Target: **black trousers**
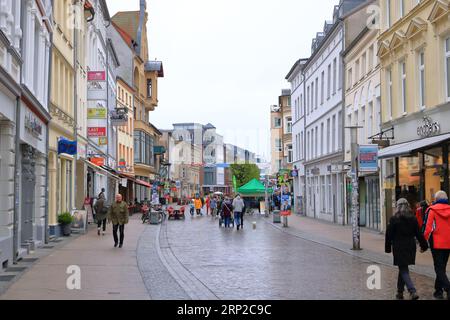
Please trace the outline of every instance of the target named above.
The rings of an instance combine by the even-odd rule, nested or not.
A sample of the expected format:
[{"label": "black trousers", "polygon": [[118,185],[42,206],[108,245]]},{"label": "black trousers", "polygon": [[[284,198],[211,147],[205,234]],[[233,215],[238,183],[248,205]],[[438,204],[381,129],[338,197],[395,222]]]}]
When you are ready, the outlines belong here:
[{"label": "black trousers", "polygon": [[113,235],[115,244],[117,244],[119,243],[118,234],[117,236],[118,229],[120,232],[120,244],[123,244],[124,238],[124,233],[125,225],[114,225],[113,228]]},{"label": "black trousers", "polygon": [[446,273],[446,270],[449,259],[450,254],[450,250],[432,249],[433,258],[436,275],[435,287],[436,293],[443,293],[444,290],[450,293],[450,283]]},{"label": "black trousers", "polygon": [[241,212],[240,217],[241,227],[245,226],[244,225],[244,222],[245,212]]},{"label": "black trousers", "polygon": [[103,224],[103,232],[107,231],[106,230],[107,219],[102,220],[98,221],[97,226],[98,224],[98,228],[99,230],[102,226]]}]

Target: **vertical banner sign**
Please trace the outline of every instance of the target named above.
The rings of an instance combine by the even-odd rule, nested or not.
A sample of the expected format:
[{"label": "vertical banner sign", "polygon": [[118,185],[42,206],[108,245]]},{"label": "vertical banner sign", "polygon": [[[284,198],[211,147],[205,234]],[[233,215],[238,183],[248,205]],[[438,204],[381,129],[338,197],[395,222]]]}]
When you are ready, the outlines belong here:
[{"label": "vertical banner sign", "polygon": [[359,148],[359,171],[362,172],[368,173],[373,172],[378,172],[378,156],[379,146],[377,145],[360,145]]}]

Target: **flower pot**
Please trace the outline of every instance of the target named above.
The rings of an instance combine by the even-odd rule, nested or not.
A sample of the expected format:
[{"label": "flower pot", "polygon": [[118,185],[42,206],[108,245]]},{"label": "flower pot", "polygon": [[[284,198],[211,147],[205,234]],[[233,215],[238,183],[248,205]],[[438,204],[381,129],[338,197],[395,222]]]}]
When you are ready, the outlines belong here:
[{"label": "flower pot", "polygon": [[71,235],[71,226],[70,224],[66,224],[61,226],[62,228],[62,230],[63,236],[67,237]]}]

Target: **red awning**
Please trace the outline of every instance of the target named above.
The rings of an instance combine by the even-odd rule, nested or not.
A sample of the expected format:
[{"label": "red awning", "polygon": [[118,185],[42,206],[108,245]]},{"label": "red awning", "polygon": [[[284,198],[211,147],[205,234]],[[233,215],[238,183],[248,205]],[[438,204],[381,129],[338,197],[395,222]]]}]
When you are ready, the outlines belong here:
[{"label": "red awning", "polygon": [[152,188],[152,185],[144,181],[137,179],[135,179],[135,183],[140,185],[143,186],[150,188]]}]

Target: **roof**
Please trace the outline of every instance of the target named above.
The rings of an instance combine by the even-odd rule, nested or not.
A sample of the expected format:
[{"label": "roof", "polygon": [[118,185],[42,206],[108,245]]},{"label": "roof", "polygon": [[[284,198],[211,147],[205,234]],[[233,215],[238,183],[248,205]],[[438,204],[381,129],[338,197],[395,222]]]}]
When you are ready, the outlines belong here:
[{"label": "roof", "polygon": [[161,61],[147,61],[145,64],[145,70],[146,72],[150,72],[157,71],[158,73],[158,77],[164,77],[164,73],[163,64]]},{"label": "roof", "polygon": [[127,45],[131,48],[133,48],[134,39],[124,30],[113,21],[112,24],[113,26],[118,32]]},{"label": "roof", "polygon": [[287,80],[289,79],[299,65],[304,64],[308,61],[308,58],[304,58],[297,60],[295,64],[294,64],[289,72],[285,78]]},{"label": "roof", "polygon": [[260,195],[265,194],[266,189],[264,185],[258,180],[257,179],[253,179],[248,183],[240,188],[238,188],[238,193],[242,194],[243,196],[256,195]]},{"label": "roof", "polygon": [[205,128],[203,129],[216,129],[216,127],[210,123],[209,123],[203,127]]}]

